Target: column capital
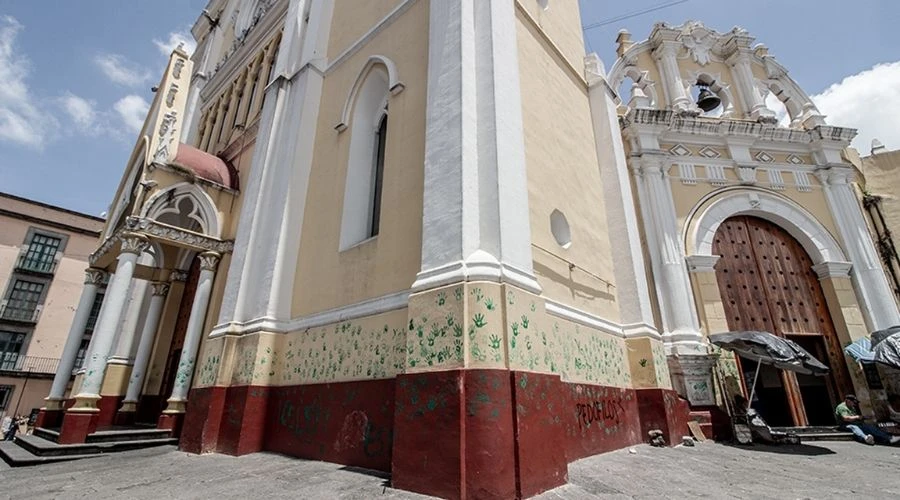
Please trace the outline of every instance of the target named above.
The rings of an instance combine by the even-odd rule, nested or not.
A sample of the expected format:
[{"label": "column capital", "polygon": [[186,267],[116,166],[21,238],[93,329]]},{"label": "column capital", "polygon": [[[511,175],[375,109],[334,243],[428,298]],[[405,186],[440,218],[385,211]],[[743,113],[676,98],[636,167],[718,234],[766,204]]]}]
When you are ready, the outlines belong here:
[{"label": "column capital", "polygon": [[188,278],[188,274],[186,271],[176,270],[171,270],[169,277],[169,282],[186,282]]},{"label": "column capital", "polygon": [[171,285],[167,282],[153,282],[150,284],[153,297],[154,296],[165,296],[168,292]]},{"label": "column capital", "polygon": [[201,270],[206,271],[215,271],[221,257],[220,253],[209,251],[201,253],[198,257],[200,260],[200,266]]},{"label": "column capital", "polygon": [[814,171],[814,173],[823,185],[845,185],[851,183],[855,173],[852,168],[841,165],[834,165],[823,168],[819,168]]},{"label": "column capital", "polygon": [[106,272],[102,270],[94,268],[89,268],[85,270],[85,276],[84,285],[94,285],[98,286],[102,284],[106,276]]},{"label": "column capital", "polygon": [[121,253],[131,253],[139,255],[150,246],[149,239],[145,236],[135,233],[127,232],[120,235],[121,247]]},{"label": "column capital", "polygon": [[812,266],[812,269],[817,275],[820,280],[830,278],[844,278],[849,277],[852,267],[852,263],[848,262],[841,262],[833,261],[831,262],[823,262]]},{"label": "column capital", "polygon": [[690,273],[710,272],[714,272],[714,267],[721,257],[720,255],[692,255],[685,258]]}]

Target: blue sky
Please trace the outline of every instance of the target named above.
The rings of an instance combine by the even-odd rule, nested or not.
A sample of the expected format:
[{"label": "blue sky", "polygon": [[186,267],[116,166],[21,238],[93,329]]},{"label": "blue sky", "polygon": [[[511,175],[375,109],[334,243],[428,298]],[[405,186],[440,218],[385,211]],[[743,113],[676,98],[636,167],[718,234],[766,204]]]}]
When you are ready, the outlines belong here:
[{"label": "blue sky", "polygon": [[[189,28],[206,4],[205,0],[0,0],[0,190],[96,215],[106,210],[120,179],[155,84],[175,43],[189,36]],[[900,23],[900,2],[881,0],[836,1],[766,0],[691,0],[585,32],[587,44],[610,68],[615,58],[615,40],[618,29],[627,28],[637,41],[645,38],[656,20],[677,24],[694,18],[721,32],[739,24],[764,43],[814,99],[832,124],[861,128],[856,145],[866,153],[872,137],[877,137],[891,149],[900,149],[900,135],[894,124],[900,113],[900,49],[896,32]],[[631,1],[579,0],[585,25],[670,2],[663,0],[635,0]],[[550,9],[554,3],[576,0],[550,0]]]}]

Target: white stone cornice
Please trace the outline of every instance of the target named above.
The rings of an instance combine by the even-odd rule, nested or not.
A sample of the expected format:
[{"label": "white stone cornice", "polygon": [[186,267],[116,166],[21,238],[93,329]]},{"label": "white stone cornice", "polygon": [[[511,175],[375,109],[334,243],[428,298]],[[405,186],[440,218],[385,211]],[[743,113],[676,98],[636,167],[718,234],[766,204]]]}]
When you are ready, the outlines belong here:
[{"label": "white stone cornice", "polygon": [[812,266],[812,269],[817,275],[820,280],[830,278],[848,278],[853,267],[851,262],[827,261]]},{"label": "white stone cornice", "polygon": [[720,255],[690,255],[685,258],[689,272],[694,273],[709,272],[713,272],[715,271],[714,267],[721,257]]}]

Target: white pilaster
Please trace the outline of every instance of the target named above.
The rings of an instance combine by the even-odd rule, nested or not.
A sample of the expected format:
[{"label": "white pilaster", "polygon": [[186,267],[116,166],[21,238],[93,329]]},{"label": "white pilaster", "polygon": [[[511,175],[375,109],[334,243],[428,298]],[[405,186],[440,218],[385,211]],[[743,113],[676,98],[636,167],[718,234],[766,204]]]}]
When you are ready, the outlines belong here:
[{"label": "white pilaster", "polygon": [[[130,377],[125,399],[123,403],[123,410],[128,404],[135,405],[138,401],[145,377],[153,346],[166,298],[170,285],[164,282],[155,282],[150,285],[152,294],[141,334]],[[132,411],[137,408],[127,408]]]},{"label": "white pilaster", "polygon": [[94,332],[94,348],[86,364],[86,369],[79,394],[75,396],[77,400],[76,407],[81,408],[94,408],[100,392],[106,369],[106,360],[112,348],[116,329],[122,316],[129,289],[138,257],[150,244],[144,236],[130,233],[122,236],[121,243],[121,252],[118,257],[116,272],[107,289],[106,302]]},{"label": "white pilaster", "polygon": [[639,232],[636,210],[616,111],[617,107],[613,92],[602,73],[602,64],[595,54],[586,58],[586,67],[596,69],[594,73],[588,72],[589,95],[595,142],[603,189],[608,227],[617,229],[617,234],[609,239],[616,258],[614,269],[620,316],[626,335],[659,337],[654,319]]},{"label": "white pilaster", "polygon": [[775,113],[767,108],[758,87],[752,72],[750,56],[752,48],[748,47],[737,47],[727,61],[732,67],[735,82],[741,96],[746,114],[751,118],[765,123],[775,123]]},{"label": "white pilaster", "polygon": [[535,292],[540,291],[533,271],[522,121],[514,3],[502,0],[447,0],[430,5],[423,223],[422,267],[413,288],[421,290],[460,280],[506,281]]},{"label": "white pilaster", "polygon": [[[297,259],[321,97],[325,57],[334,0],[292,0],[288,10],[275,73],[275,80],[268,85],[252,162],[253,166],[244,197],[239,226],[226,284],[217,330],[227,330],[230,325],[263,318],[279,321],[290,320],[291,295]],[[310,1],[309,22],[304,22],[306,6]]]},{"label": "white pilaster", "polygon": [[667,174],[670,163],[665,155],[646,153],[636,159],[634,167],[646,234],[664,330],[663,339],[670,354],[706,354],[695,306],[693,294],[687,269],[684,250],[677,226],[676,212]]},{"label": "white pilaster", "polygon": [[816,173],[823,185],[827,201],[846,253],[852,265],[851,276],[860,305],[868,321],[868,326],[873,330],[879,330],[900,324],[900,315],[870,235],[853,187],[850,183],[854,171],[848,166],[832,166],[827,168],[820,169]]},{"label": "white pilaster", "polygon": [[168,402],[167,412],[182,413],[184,409],[183,405],[187,400],[197,356],[201,340],[216,268],[220,258],[220,254],[213,252],[205,252],[199,256],[201,269],[187,326],[184,343],[178,365],[173,390]]},{"label": "white pilaster", "polygon": [[62,400],[71,377],[77,355],[97,292],[104,279],[104,272],[96,269],[86,269],[84,285],[74,318],[70,327],[68,335],[47,400]]}]

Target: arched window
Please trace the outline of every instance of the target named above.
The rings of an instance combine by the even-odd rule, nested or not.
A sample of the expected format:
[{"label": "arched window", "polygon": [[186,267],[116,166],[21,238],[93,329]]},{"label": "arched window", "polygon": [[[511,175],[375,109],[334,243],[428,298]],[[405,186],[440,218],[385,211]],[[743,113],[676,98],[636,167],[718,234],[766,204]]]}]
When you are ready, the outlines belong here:
[{"label": "arched window", "polygon": [[352,110],[349,121],[350,143],[343,206],[340,242],[340,249],[344,250],[360,242],[377,235],[380,229],[382,196],[388,123],[389,78],[385,66],[376,64],[371,66],[362,82],[352,96]]},{"label": "arched window", "polygon": [[381,118],[377,129],[375,142],[376,144],[373,164],[373,180],[372,207],[370,216],[369,237],[376,236],[379,231],[383,180],[384,170],[384,159],[387,130],[388,114],[384,113]]}]

